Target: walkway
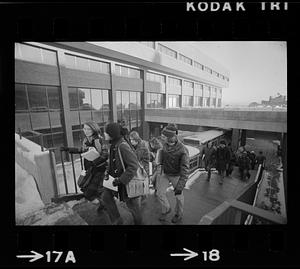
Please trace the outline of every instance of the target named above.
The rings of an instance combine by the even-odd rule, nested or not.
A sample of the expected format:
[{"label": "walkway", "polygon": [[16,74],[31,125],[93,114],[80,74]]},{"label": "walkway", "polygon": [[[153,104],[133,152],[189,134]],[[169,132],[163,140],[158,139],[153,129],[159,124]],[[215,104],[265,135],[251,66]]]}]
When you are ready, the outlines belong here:
[{"label": "walkway", "polygon": [[[240,194],[243,189],[252,182],[254,181],[256,174],[256,170],[250,170],[251,177],[246,183],[238,179],[238,170],[236,166],[231,177],[226,177],[222,186],[218,184],[218,176],[216,173],[212,173],[210,182],[205,181],[207,176],[206,172],[201,172],[196,174],[189,179],[184,190],[184,196],[185,200],[184,207],[184,216],[181,224],[197,225],[203,216],[225,201],[233,199]],[[160,205],[152,190],[152,193],[143,204],[143,213],[144,223],[147,225],[159,225],[163,224],[168,225],[172,225],[171,219],[174,214],[175,202],[175,198],[172,190],[170,188],[167,194],[173,211],[168,216],[167,221],[163,223],[158,220],[160,212]]]}]

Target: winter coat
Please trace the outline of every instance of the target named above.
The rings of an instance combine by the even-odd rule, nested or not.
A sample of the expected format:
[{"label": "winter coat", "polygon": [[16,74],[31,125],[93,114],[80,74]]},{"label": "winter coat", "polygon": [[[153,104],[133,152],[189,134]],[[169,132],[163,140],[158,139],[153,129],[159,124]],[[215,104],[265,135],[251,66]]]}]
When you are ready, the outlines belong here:
[{"label": "winter coat", "polygon": [[[122,183],[118,187],[118,191],[120,200],[125,202],[129,199],[126,190],[126,186],[135,175],[138,168],[138,161],[135,153],[129,145],[124,139],[125,138],[120,138],[119,140],[112,143],[110,148],[109,161],[108,174],[115,178],[118,177]],[[124,172],[120,157],[118,151],[118,147],[120,150],[121,155],[125,168]]]},{"label": "winter coat", "polygon": [[84,194],[87,199],[92,200],[97,197],[98,197],[99,193],[99,189],[103,186],[104,173],[106,169],[108,156],[108,150],[107,146],[103,143],[103,141],[102,137],[98,136],[94,136],[90,142],[87,138],[84,139],[82,147],[82,152],[85,152],[89,147],[93,147],[99,152],[100,156],[96,159],[94,161],[90,161],[86,159],[84,159],[84,167],[87,171],[90,167],[91,169],[92,177],[90,182],[88,186],[82,190]]},{"label": "winter coat", "polygon": [[215,166],[216,158],[216,150],[213,146],[209,148],[209,147],[206,146],[204,149],[203,155],[204,153],[204,156],[205,154],[204,159],[206,166],[209,165],[213,166],[214,164]]},{"label": "winter coat", "polygon": [[134,147],[137,158],[141,165],[143,166],[149,176],[149,169],[150,153],[145,141],[143,140],[142,140]]},{"label": "winter coat", "polygon": [[165,174],[172,176],[180,176],[176,189],[181,190],[183,190],[189,175],[189,156],[188,151],[184,145],[178,140],[175,145],[169,146],[166,142],[163,146],[163,148],[160,153],[161,153],[161,163],[163,166],[163,170]]},{"label": "winter coat", "polygon": [[86,138],[84,139],[82,148],[82,152],[83,152],[87,151],[89,147],[93,147],[99,152],[100,156],[96,159],[94,161],[90,161],[86,159],[84,159],[84,166],[85,170],[87,170],[92,166],[93,166],[92,171],[93,173],[100,172],[104,172],[106,169],[108,157],[108,149],[107,145],[104,144],[103,139],[101,136],[94,136],[91,141],[91,142]]},{"label": "winter coat", "polygon": [[247,154],[243,154],[239,156],[238,161],[238,165],[239,169],[243,170],[248,169],[246,170],[250,170],[250,167],[251,161]]},{"label": "winter coat", "polygon": [[219,147],[217,148],[216,157],[216,163],[217,169],[218,171],[222,171],[226,170],[227,166],[228,163],[229,165],[230,159],[230,152],[227,146],[223,148]]}]

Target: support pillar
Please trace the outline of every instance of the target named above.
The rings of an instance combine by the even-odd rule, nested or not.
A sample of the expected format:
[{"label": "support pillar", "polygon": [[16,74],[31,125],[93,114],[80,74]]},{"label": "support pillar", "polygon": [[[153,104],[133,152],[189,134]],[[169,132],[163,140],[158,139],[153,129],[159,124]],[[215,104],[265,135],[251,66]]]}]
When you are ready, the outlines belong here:
[{"label": "support pillar", "polygon": [[140,133],[144,141],[145,140],[149,140],[149,124],[145,121],[145,117],[147,102],[146,85],[146,78],[147,70],[145,69],[143,69],[142,74],[143,84],[143,88],[141,104],[141,119],[142,123],[141,125],[141,129]]},{"label": "support pillar", "polygon": [[74,146],[72,130],[70,106],[69,103],[69,99],[68,84],[66,80],[67,77],[65,63],[65,59],[64,52],[59,50],[57,54],[58,58],[58,65],[60,84],[60,95],[62,102],[62,123],[65,140],[65,146],[69,147],[73,147]]},{"label": "support pillar", "polygon": [[246,144],[246,131],[244,128],[242,131],[241,129],[241,133],[240,144],[241,146],[245,146]]},{"label": "support pillar", "polygon": [[232,133],[231,144],[232,150],[235,151],[238,149],[239,145],[239,140],[240,130],[238,129],[232,129]]},{"label": "support pillar", "polygon": [[114,78],[115,70],[115,63],[111,63],[111,72],[110,76],[111,84],[111,93],[109,99],[111,106],[111,113],[110,118],[112,122],[117,122],[117,111],[116,90]]}]

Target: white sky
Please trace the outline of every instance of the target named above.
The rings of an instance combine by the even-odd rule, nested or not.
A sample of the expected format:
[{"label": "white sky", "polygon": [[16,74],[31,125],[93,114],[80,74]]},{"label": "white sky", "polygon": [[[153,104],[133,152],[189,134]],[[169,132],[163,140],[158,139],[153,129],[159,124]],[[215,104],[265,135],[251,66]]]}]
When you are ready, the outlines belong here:
[{"label": "white sky", "polygon": [[277,96],[277,93],[287,95],[287,49],[286,42],[279,41],[271,42],[241,41],[227,42],[204,42],[190,42],[205,54],[220,63],[230,71],[230,76],[229,87],[223,89],[223,95],[222,100],[223,104],[246,105],[252,102],[256,102],[261,103],[261,100],[269,100],[269,96]]}]

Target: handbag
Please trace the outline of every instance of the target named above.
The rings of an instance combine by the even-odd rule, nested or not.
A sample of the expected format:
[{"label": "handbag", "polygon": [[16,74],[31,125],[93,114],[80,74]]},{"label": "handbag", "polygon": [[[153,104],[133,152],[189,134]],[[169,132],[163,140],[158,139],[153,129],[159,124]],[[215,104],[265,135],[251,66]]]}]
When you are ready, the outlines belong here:
[{"label": "handbag", "polygon": [[[138,161],[138,168],[134,177],[130,180],[128,184],[126,184],[126,188],[127,194],[129,198],[132,198],[144,195],[149,194],[149,178],[143,166]],[[125,170],[125,166],[122,157],[119,147],[118,148],[118,152],[119,156],[123,169],[124,172]]]},{"label": "handbag", "polygon": [[92,167],[90,167],[86,172],[86,174],[84,175],[80,175],[77,181],[77,185],[78,185],[80,189],[85,189],[89,184],[92,178]]}]

